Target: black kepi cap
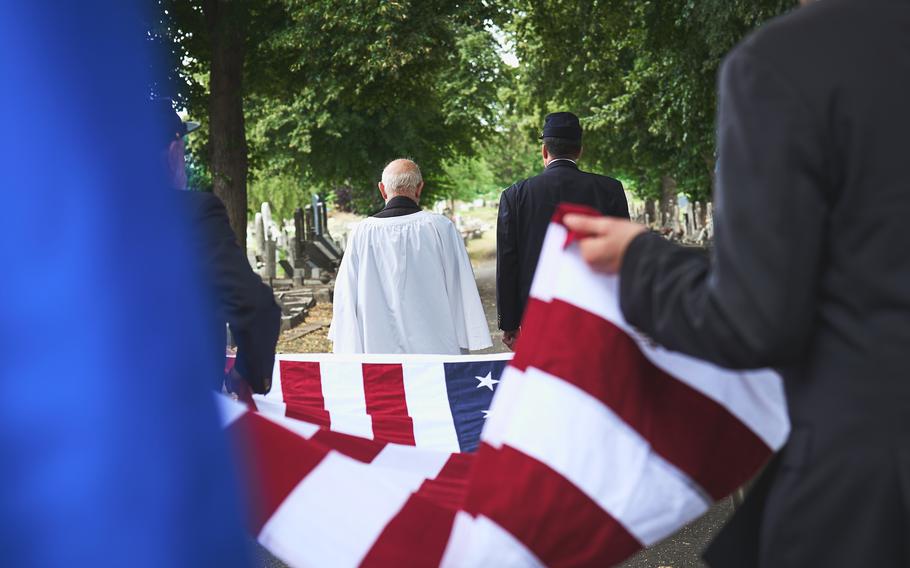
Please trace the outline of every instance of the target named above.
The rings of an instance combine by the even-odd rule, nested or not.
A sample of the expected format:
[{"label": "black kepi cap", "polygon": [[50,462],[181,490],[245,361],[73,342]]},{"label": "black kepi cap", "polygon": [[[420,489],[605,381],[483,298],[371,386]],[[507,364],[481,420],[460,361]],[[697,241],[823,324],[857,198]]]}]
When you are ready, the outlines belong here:
[{"label": "black kepi cap", "polygon": [[172,99],[160,98],[151,100],[152,114],[158,139],[163,147],[168,147],[170,143],[199,128],[199,123],[193,122],[184,122],[174,109]]},{"label": "black kepi cap", "polygon": [[582,129],[578,117],[570,112],[556,112],[551,113],[546,116],[542,134],[540,138],[551,137],[555,137],[581,141],[582,137]]}]

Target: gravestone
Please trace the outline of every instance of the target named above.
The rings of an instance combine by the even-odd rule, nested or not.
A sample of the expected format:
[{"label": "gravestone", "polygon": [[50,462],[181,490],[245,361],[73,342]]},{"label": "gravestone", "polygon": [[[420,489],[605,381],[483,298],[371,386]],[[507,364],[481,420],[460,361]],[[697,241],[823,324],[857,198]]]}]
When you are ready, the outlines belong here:
[{"label": "gravestone", "polygon": [[276,278],[276,243],[272,236],[272,229],[273,223],[269,202],[263,202],[261,206],[261,214],[264,240],[263,253],[264,269],[263,278],[270,280]]},{"label": "gravestone", "polygon": [[254,217],[254,232],[253,230],[254,240],[253,244],[254,250],[254,254],[257,262],[253,267],[256,272],[262,277],[266,277],[264,271],[264,266],[266,251],[266,245],[265,232],[262,215],[261,213],[257,212]]}]

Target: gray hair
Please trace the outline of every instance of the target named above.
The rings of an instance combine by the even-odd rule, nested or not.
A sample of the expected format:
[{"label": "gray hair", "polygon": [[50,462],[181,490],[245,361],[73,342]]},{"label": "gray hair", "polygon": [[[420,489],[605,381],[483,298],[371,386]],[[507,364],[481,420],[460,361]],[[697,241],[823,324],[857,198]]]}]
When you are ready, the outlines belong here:
[{"label": "gray hair", "polygon": [[413,160],[407,159],[396,159],[386,165],[382,173],[382,182],[386,192],[389,197],[397,195],[401,195],[415,197],[418,189],[422,182],[422,176],[419,167]]}]

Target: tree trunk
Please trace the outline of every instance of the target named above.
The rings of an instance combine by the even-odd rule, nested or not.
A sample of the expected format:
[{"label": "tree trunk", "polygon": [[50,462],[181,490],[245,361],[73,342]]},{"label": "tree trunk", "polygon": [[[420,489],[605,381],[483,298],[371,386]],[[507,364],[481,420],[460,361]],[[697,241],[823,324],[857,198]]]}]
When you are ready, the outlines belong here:
[{"label": "tree trunk", "polygon": [[203,4],[211,45],[209,129],[210,163],[214,192],[224,203],[239,245],[246,251],[248,149],[245,134],[242,84],[246,37],[247,7],[245,2],[237,0],[205,0]]},{"label": "tree trunk", "polygon": [[661,179],[661,197],[660,201],[661,223],[663,227],[671,226],[673,222],[672,213],[674,210],[673,206],[676,202],[677,198],[677,185],[675,179],[669,176],[663,176]]}]

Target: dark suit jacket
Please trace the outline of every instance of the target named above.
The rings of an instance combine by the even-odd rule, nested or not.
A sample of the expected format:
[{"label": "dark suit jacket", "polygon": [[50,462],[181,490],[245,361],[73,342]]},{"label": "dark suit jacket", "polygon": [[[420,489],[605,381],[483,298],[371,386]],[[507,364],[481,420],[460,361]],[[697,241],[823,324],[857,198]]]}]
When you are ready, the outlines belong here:
[{"label": "dark suit jacket", "polygon": [[518,328],[527,302],[534,273],[547,228],[557,205],[563,201],[590,206],[607,215],[629,218],[628,206],[621,183],[617,179],[581,171],[571,160],[555,160],[540,175],[518,182],[504,191],[500,201],[497,229],[497,306],[500,329],[510,331]]},{"label": "dark suit jacket", "polygon": [[194,231],[194,246],[201,263],[202,277],[213,301],[211,317],[213,332],[220,340],[214,348],[213,365],[219,365],[217,376],[223,376],[225,340],[225,323],[229,324],[238,349],[234,368],[247,380],[254,392],[265,393],[270,387],[277,340],[280,328],[281,311],[275,302],[272,291],[251,268],[245,255],[238,245],[221,200],[210,192],[180,191],[175,193],[189,215],[189,221]]},{"label": "dark suit jacket", "polygon": [[621,307],[628,321],[667,347],[735,368],[777,366],[784,377],[793,429],[790,441],[706,556],[712,566],[910,566],[910,372],[910,230],[910,2],[903,0],[824,0],[769,23],[733,51],[723,65],[719,80],[718,167],[713,258],[707,259],[651,235],[640,235],[629,246],[621,271]]}]

